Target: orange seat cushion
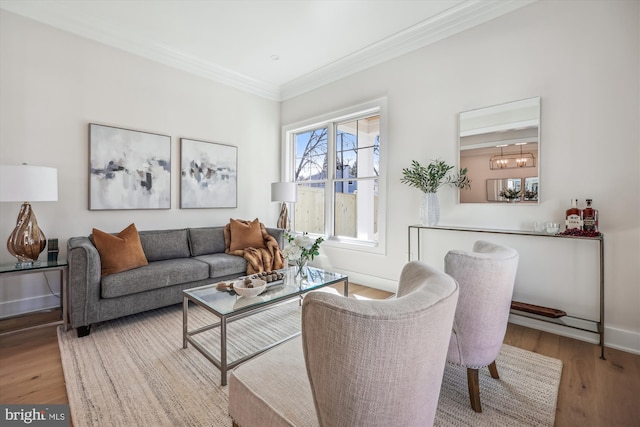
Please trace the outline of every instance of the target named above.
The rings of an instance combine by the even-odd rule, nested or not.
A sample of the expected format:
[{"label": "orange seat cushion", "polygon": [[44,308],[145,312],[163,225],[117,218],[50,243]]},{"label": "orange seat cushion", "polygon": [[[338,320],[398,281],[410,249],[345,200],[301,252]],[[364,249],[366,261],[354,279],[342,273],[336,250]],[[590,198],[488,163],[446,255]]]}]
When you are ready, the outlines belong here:
[{"label": "orange seat cushion", "polygon": [[249,222],[249,221],[230,219],[230,251],[243,250],[248,247],[259,248],[264,248],[264,240],[261,229],[259,220],[257,218],[254,220]]},{"label": "orange seat cushion", "polygon": [[99,253],[101,261],[101,275],[104,276],[128,270],[147,265],[148,263],[142,247],[138,232],[134,224],[131,224],[115,236],[97,229],[93,228],[92,234],[94,243]]}]

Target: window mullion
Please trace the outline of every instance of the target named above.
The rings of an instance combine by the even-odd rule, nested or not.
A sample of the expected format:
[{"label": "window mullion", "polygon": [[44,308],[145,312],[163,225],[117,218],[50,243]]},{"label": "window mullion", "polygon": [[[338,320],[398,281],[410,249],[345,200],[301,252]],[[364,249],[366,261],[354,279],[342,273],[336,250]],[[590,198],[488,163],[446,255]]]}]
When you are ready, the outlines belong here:
[{"label": "window mullion", "polygon": [[335,220],[334,215],[334,208],[335,198],[334,193],[336,174],[336,131],[337,127],[334,122],[329,122],[327,125],[327,130],[328,154],[327,165],[328,169],[327,174],[327,182],[325,186],[325,234],[328,236],[333,236]]}]

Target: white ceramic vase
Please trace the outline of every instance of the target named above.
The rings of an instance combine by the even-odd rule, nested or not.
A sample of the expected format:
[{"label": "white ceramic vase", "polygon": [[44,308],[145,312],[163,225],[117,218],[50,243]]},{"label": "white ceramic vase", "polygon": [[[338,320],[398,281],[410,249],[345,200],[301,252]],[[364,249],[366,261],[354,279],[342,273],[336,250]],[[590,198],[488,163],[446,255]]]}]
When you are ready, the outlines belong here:
[{"label": "white ceramic vase", "polygon": [[420,220],[423,225],[430,226],[434,226],[438,225],[440,216],[439,202],[438,200],[437,193],[423,193],[421,202],[420,211]]}]

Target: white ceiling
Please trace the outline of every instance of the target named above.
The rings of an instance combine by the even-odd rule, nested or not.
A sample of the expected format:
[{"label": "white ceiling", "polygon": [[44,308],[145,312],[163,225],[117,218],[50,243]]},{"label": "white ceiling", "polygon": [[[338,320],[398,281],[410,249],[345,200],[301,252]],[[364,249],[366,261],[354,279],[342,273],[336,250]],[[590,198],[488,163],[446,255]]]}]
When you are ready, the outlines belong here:
[{"label": "white ceiling", "polygon": [[274,100],[287,99],[429,44],[529,4],[537,0],[120,0],[0,0],[0,8],[120,49]]}]

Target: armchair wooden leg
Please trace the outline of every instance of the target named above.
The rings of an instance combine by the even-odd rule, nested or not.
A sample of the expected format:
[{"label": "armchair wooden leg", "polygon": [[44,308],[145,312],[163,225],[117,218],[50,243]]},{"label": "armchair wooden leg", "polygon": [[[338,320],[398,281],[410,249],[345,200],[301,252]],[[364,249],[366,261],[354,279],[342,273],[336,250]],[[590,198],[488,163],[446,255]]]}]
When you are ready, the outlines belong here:
[{"label": "armchair wooden leg", "polygon": [[468,387],[471,405],[472,409],[476,412],[480,413],[482,412],[480,400],[479,389],[479,382],[478,369],[467,368]]},{"label": "armchair wooden leg", "polygon": [[497,368],[495,361],[493,361],[488,367],[492,378],[497,379],[499,379],[499,376]]}]

